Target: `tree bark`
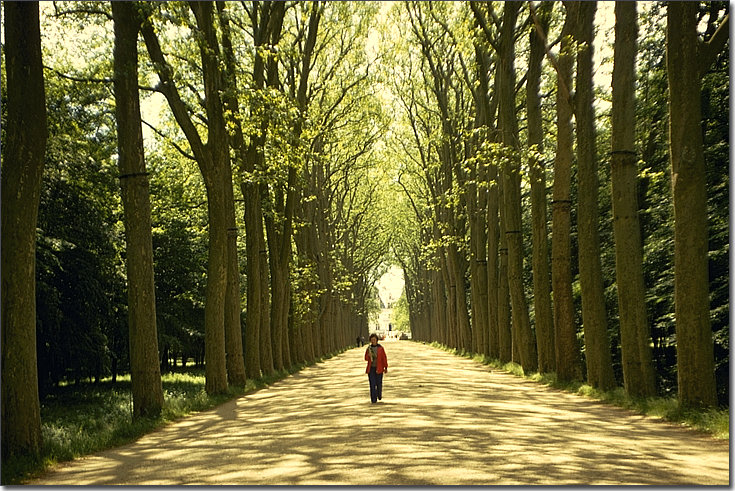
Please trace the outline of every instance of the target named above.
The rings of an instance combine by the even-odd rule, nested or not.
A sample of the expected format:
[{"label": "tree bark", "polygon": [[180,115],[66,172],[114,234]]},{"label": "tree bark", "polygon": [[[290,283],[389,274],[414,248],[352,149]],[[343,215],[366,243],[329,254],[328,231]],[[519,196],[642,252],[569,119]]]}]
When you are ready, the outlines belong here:
[{"label": "tree bark", "polygon": [[507,234],[507,218],[506,207],[502,205],[505,201],[505,183],[502,175],[499,171],[497,178],[499,219],[498,234],[498,267],[497,271],[498,277],[497,281],[498,285],[497,307],[498,321],[498,359],[504,363],[512,361],[513,356],[510,297],[509,299],[508,255]]},{"label": "tree bark", "polygon": [[564,2],[567,12],[562,33],[561,50],[558,57],[558,78],[556,102],[557,110],[557,148],[554,166],[554,177],[552,203],[552,283],[557,377],[561,380],[574,380],[580,376],[579,358],[580,354],[576,336],[572,290],[571,255],[571,180],[573,153],[573,139],[571,93],[573,62],[573,54],[571,50],[571,34],[575,20],[573,14],[573,2]]},{"label": "tree bark", "polygon": [[126,244],[131,385],[132,389],[134,417],[155,416],[160,413],[164,402],[160,372],[156,318],[150,198],[143,143],[138,86],[138,60],[137,41],[140,21],[136,14],[134,4],[123,2],[111,2],[115,36],[114,59],[114,87],[118,142],[118,164],[120,175],[126,237]]},{"label": "tree bark", "polygon": [[540,34],[535,29],[531,30],[529,42],[530,49],[527,86],[528,143],[530,152],[529,163],[529,177],[531,189],[532,229],[533,252],[532,259],[535,323],[538,358],[538,370],[542,373],[555,371],[555,348],[551,299],[547,213],[546,169],[543,160],[543,124],[539,93],[542,65],[551,4],[545,2],[539,9]]},{"label": "tree bark", "polygon": [[[487,274],[487,316],[488,320],[486,348],[485,354],[495,358],[500,358],[499,316],[498,300],[499,296],[499,208],[500,196],[498,182],[498,167],[492,155],[486,155],[487,165],[484,182],[487,186],[486,209],[485,221],[487,226],[486,236],[487,240],[486,252],[487,258],[486,270]],[[488,49],[482,42],[476,42],[475,47],[480,83],[478,106],[485,109],[488,126],[488,131],[485,137],[489,143],[497,143],[500,139],[499,132],[489,124],[494,118],[497,104],[491,104],[487,99],[490,81],[487,77],[490,71],[490,63]],[[485,36],[485,41],[489,44],[493,44],[490,34],[485,28],[487,21],[479,2],[469,2],[474,15],[476,27],[481,27]],[[497,89],[498,78],[496,69],[495,80],[495,93]],[[492,101],[498,101],[497,96]]]},{"label": "tree bark", "polygon": [[500,44],[499,63],[499,72],[501,76],[499,86],[499,119],[505,150],[509,153],[506,157],[504,167],[504,189],[503,193],[506,223],[506,236],[508,251],[508,281],[512,310],[512,325],[521,365],[527,371],[536,371],[538,364],[538,359],[535,337],[531,329],[528,309],[523,286],[523,263],[520,156],[518,122],[515,109],[514,31],[521,3],[508,1],[504,3],[503,24]]},{"label": "tree bark", "polygon": [[468,205],[472,204],[473,197],[477,197],[477,206],[471,206],[471,236],[473,256],[472,282],[473,292],[473,329],[477,345],[474,350],[480,354],[490,355],[490,307],[488,277],[488,224],[489,182],[488,178],[490,162],[482,148],[493,130],[492,120],[494,116],[490,101],[489,65],[490,65],[488,49],[480,39],[475,39],[474,44],[478,86],[475,90],[476,106],[475,128],[481,131],[475,139],[475,152],[477,162],[474,169],[475,175],[470,177],[470,181],[478,184],[472,184]]},{"label": "tree bark", "polygon": [[594,36],[594,17],[596,9],[596,1],[579,2],[575,10],[578,15],[576,23],[575,36],[577,43],[577,70],[576,97],[578,188],[578,238],[580,283],[582,299],[582,310],[588,383],[603,390],[608,390],[616,385],[612,366],[609,336],[607,330],[607,321],[599,239],[599,183],[596,147],[593,82],[592,77],[592,44]]},{"label": "tree bark", "polygon": [[[247,305],[245,343],[246,373],[249,378],[257,378],[262,374],[270,374],[274,371],[273,357],[274,349],[271,341],[271,323],[269,270],[263,219],[263,188],[259,177],[265,165],[264,147],[269,123],[263,118],[249,136],[249,142],[240,152],[239,172],[241,176],[241,190],[245,204],[245,215],[247,267]],[[264,90],[266,85],[266,61],[261,50],[268,44],[274,25],[279,19],[273,15],[273,4],[253,1],[251,7],[251,21],[253,29],[253,42],[256,48],[254,64],[252,71],[254,87],[259,91]],[[257,96],[250,113],[265,118],[262,114],[264,102]]]},{"label": "tree bark", "polygon": [[[205,368],[207,393],[212,394],[227,391],[227,351],[225,343],[226,321],[232,322],[230,329],[239,333],[239,299],[232,299],[232,294],[239,291],[239,274],[230,274],[230,270],[238,268],[236,247],[232,247],[233,233],[228,239],[228,229],[233,230],[235,225],[234,208],[228,139],[225,127],[223,107],[221,96],[223,85],[219,68],[219,47],[213,24],[213,2],[189,2],[198,26],[204,37],[200,42],[205,98],[205,104],[208,122],[208,138],[205,148],[210,160],[209,177],[205,176],[205,182],[212,180],[207,192],[210,212],[210,254],[214,245],[218,254],[217,258],[209,257],[208,283],[216,278],[218,294],[212,298],[217,310],[211,313],[211,322],[205,332]],[[232,353],[231,358],[237,358],[238,354]],[[237,285],[232,284],[227,280],[236,281]]]},{"label": "tree bark", "polygon": [[499,191],[497,165],[491,161],[488,165],[488,175],[487,179],[488,187],[487,220],[487,231],[488,243],[487,247],[488,303],[488,356],[500,359],[499,310],[499,281],[500,275],[499,240]]},{"label": "tree bark", "polygon": [[35,272],[36,228],[47,137],[47,130],[38,2],[5,2],[5,37],[4,44],[7,79],[7,137],[2,160],[1,203],[2,234],[1,239],[2,325],[2,458],[29,456],[36,458],[40,453],[42,442],[36,351],[36,303]]},{"label": "tree bark", "polygon": [[627,394],[633,397],[647,397],[655,395],[655,376],[652,362],[651,341],[646,309],[643,270],[643,255],[638,214],[639,209],[636,190],[637,166],[635,147],[635,60],[637,49],[637,12],[635,3],[619,1],[615,5],[616,12],[614,63],[612,78],[612,144],[611,167],[613,221],[615,244],[617,290],[619,306],[621,347],[624,387]]},{"label": "tree bark", "polygon": [[674,206],[675,305],[679,402],[683,406],[713,406],[717,403],[714,373],[713,342],[709,306],[707,204],[706,179],[702,131],[700,51],[697,34],[697,17],[698,3],[668,3],[666,59],[669,88],[669,145]]},{"label": "tree bark", "polygon": [[[266,218],[271,268],[272,302],[271,306],[274,355],[274,364],[276,369],[283,369],[289,352],[288,345],[288,319],[290,304],[290,268],[292,252],[292,226],[295,206],[297,179],[296,167],[290,166],[284,196],[278,196],[274,203],[276,211],[282,216],[278,226],[272,218]],[[301,54],[302,64],[298,86],[295,91],[297,105],[301,114],[293,127],[292,140],[295,152],[299,148],[304,120],[308,109],[307,89],[312,56],[316,42],[321,10],[319,4],[313,4],[309,22],[309,28],[304,48]],[[281,24],[284,16],[284,8],[281,2],[278,8],[272,15],[279,19],[273,31],[273,36],[280,37]],[[272,37],[271,44],[275,45],[278,40]],[[273,73],[276,67],[268,72]]]},{"label": "tree bark", "polygon": [[[238,387],[242,387],[246,384],[247,376],[245,368],[245,360],[241,316],[240,273],[238,264],[238,268],[228,267],[228,274],[225,311],[226,315],[225,343],[227,355],[226,364],[229,384]],[[232,129],[232,135],[229,139],[229,145],[233,148],[236,161],[241,163],[243,155],[244,142],[239,106],[237,99],[237,81],[228,15],[226,15],[224,2],[218,2],[217,6],[222,35],[221,41],[225,68],[221,72],[223,88],[222,101],[228,115],[228,122]],[[237,264],[237,243],[238,229],[236,225],[235,211],[234,206],[227,210],[228,229],[227,234],[228,265]],[[227,194],[227,202],[234,202],[234,191],[231,184],[225,190]],[[232,183],[232,167],[228,165],[226,180]]]},{"label": "tree bark", "polygon": [[[209,241],[205,303],[205,388],[208,394],[227,392],[227,379],[225,347],[225,307],[227,288],[227,206],[224,187],[226,171],[223,167],[223,153],[227,152],[226,139],[223,150],[221,139],[210,135],[211,145],[203,143],[174,82],[171,66],[167,64],[158,39],[149,19],[145,19],[142,25],[142,31],[148,51],[161,81],[160,90],[166,98],[176,120],[186,137],[202,174],[207,195],[209,230]],[[210,65],[205,68],[205,93],[208,117],[212,125],[217,124],[214,120],[221,118],[221,102],[219,95],[221,87],[207,68],[212,69]],[[203,66],[212,64],[207,59],[208,54],[207,47],[200,46]],[[193,2],[192,8],[196,14],[197,2]]]}]

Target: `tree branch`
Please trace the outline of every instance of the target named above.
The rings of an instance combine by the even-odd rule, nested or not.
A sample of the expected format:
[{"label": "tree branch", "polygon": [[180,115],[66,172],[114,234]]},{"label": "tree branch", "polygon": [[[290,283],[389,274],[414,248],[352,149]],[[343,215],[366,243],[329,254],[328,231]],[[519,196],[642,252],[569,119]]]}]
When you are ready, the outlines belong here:
[{"label": "tree branch", "polygon": [[699,46],[699,71],[700,77],[708,70],[714,62],[718,54],[722,51],[729,39],[729,14],[727,14],[715,32],[710,39]]},{"label": "tree branch", "polygon": [[169,137],[161,131],[146,121],[141,119],[142,124],[146,125],[148,127],[157,134],[163,139],[174,147],[180,154],[186,158],[196,162],[196,158],[192,155],[183,150],[180,146]]},{"label": "tree branch", "polygon": [[[66,10],[59,10],[59,5],[58,7],[57,2],[53,2],[55,11],[54,16],[58,18],[66,15],[83,14],[86,16],[89,15],[101,15],[105,17],[110,21],[114,21],[111,13],[101,9],[85,8],[78,8]],[[65,4],[68,2],[64,2]]]},{"label": "tree branch", "polygon": [[82,77],[78,77],[71,75],[63,73],[56,69],[55,68],[44,65],[43,68],[50,71],[54,73],[61,78],[77,82],[92,83],[112,84],[115,81],[111,78],[106,78],[98,79],[100,78]]}]

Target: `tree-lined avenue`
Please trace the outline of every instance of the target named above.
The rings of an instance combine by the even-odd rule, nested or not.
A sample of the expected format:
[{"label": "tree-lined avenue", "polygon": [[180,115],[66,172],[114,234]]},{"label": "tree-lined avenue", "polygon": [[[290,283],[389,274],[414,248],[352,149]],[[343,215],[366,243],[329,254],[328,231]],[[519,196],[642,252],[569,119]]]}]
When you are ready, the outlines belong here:
[{"label": "tree-lined avenue", "polygon": [[[426,347],[437,346],[552,382],[554,387],[587,387],[601,398],[722,436],[730,429],[729,6],[726,2],[427,2],[415,1],[61,2],[2,2],[0,87],[2,167],[1,356],[2,485],[17,484],[55,465],[140,438],[138,443],[71,464],[47,478],[55,483],[438,484],[722,484],[728,481],[727,444],[542,387]],[[385,402],[369,406],[361,353],[351,346],[390,326],[418,343],[391,343]],[[393,268],[402,272],[402,289],[392,301],[381,296],[377,281]],[[144,437],[144,432],[277,381],[275,385]]]},{"label": "tree-lined avenue", "polygon": [[728,485],[729,476],[729,444],[705,435],[541,385],[419,343],[384,342],[391,366],[384,380],[384,401],[371,405],[361,348],[355,348],[308,368],[269,387],[178,422],[127,445],[62,465],[29,485],[47,485],[224,485],[542,485],[634,484],[647,485]]}]

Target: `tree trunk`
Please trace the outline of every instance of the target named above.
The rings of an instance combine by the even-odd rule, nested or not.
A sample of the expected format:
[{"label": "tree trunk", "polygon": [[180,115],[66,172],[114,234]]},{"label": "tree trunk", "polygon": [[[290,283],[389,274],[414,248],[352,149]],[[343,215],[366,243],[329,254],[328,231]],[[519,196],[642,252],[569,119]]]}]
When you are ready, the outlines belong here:
[{"label": "tree trunk", "polygon": [[455,305],[456,325],[456,347],[471,353],[471,332],[469,314],[469,308],[466,301],[465,280],[464,282],[466,268],[461,265],[462,259],[456,244],[450,244],[448,248],[448,256],[449,272],[452,277],[452,285]]},{"label": "tree trunk", "polygon": [[[273,335],[271,319],[271,288],[272,278],[270,278],[269,264],[266,241],[262,226],[257,232],[259,235],[259,242],[260,280],[260,288],[258,292],[261,298],[262,313],[261,324],[261,330],[259,335],[260,343],[260,362],[261,370],[263,375],[269,375],[274,372],[273,345]],[[263,188],[266,186],[261,186],[261,198],[263,195]],[[264,160],[259,161],[264,165]]]},{"label": "tree trunk", "polygon": [[[171,67],[166,61],[154,30],[148,18],[142,23],[142,31],[149,54],[161,81],[160,90],[166,98],[176,120],[186,137],[202,174],[207,194],[209,229],[209,240],[205,305],[205,388],[209,394],[227,392],[227,379],[225,345],[225,301],[227,290],[228,253],[227,248],[227,205],[224,187],[226,172],[225,165],[229,165],[227,141],[222,139],[224,124],[220,94],[222,87],[217,66],[216,56],[211,53],[211,40],[202,39],[200,47],[204,75],[205,103],[210,126],[208,144],[204,144],[176,87]],[[197,18],[200,29],[211,28],[211,5],[192,2],[191,7]]]},{"label": "tree trunk", "polygon": [[[251,313],[256,311],[259,319],[261,314],[259,295],[251,295],[251,288],[255,288],[257,284],[253,279],[260,276],[260,263],[250,258],[258,257],[258,246],[251,241],[256,237],[253,229],[257,220],[257,208],[247,208],[245,213],[247,272],[248,283],[246,332],[249,339],[246,347],[243,347],[243,338],[240,315],[239,269],[236,271],[237,278],[232,277],[235,273],[232,269],[228,269],[228,283],[226,312],[228,317],[226,335],[228,380],[231,385],[242,386],[246,383],[247,377],[256,378],[260,376],[258,322],[252,322]],[[245,146],[239,105],[236,95],[237,82],[236,62],[232,46],[229,17],[225,11],[225,2],[218,2],[217,6],[222,33],[222,42],[224,61],[223,82],[226,88],[222,96],[228,115],[228,122],[232,129],[232,135],[229,142],[233,149],[239,172],[242,173],[248,161],[248,150]],[[228,256],[237,248],[237,231],[233,207],[231,216],[228,210]],[[259,196],[252,197],[248,194],[252,191],[249,180],[241,184],[241,190],[246,202],[259,201]],[[229,346],[235,346],[239,339],[239,358],[230,354]],[[234,317],[237,313],[237,330],[234,329]],[[232,181],[231,172],[228,180]]]},{"label": "tree trunk", "polygon": [[535,337],[531,329],[528,309],[523,286],[523,263],[520,156],[518,123],[515,110],[515,101],[514,40],[515,25],[520,7],[520,2],[504,2],[503,27],[502,26],[499,73],[501,76],[499,86],[499,118],[505,150],[509,152],[504,165],[504,200],[506,223],[506,237],[508,249],[508,280],[512,310],[512,324],[521,364],[526,371],[536,371],[538,364],[538,360]]},{"label": "tree trunk", "polygon": [[[497,163],[491,155],[486,155],[487,160],[482,182],[487,185],[485,209],[486,236],[487,242],[486,250],[487,296],[487,325],[485,348],[484,354],[496,358],[500,358],[499,335],[499,328],[498,324],[500,312],[498,307],[499,289],[499,206],[498,170]],[[484,42],[479,40],[475,41],[475,50],[479,84],[477,105],[482,111],[482,125],[487,126],[487,132],[484,136],[491,144],[500,140],[499,133],[492,125],[497,107],[498,96],[493,98],[492,103],[488,100],[490,83],[489,76],[491,63],[487,45],[491,41],[483,28],[485,36]],[[479,2],[475,3],[469,3],[475,19],[475,27],[484,27],[487,23],[486,17],[480,6]],[[496,69],[494,93],[497,93],[498,76]]]},{"label": "tree trunk", "polygon": [[532,259],[535,323],[538,358],[538,370],[542,373],[555,371],[555,349],[551,298],[547,214],[546,170],[543,160],[543,124],[539,93],[541,74],[551,3],[543,3],[539,9],[540,34],[532,28],[529,41],[530,49],[527,86],[528,143],[530,152],[529,163],[529,177],[531,189],[532,233],[533,248]]},{"label": "tree trunk", "polygon": [[576,97],[578,188],[578,234],[579,264],[585,349],[587,365],[587,380],[593,386],[606,391],[616,385],[611,360],[611,351],[607,325],[599,236],[599,184],[595,137],[595,124],[592,67],[592,44],[594,36],[594,18],[597,2],[579,2],[576,10],[578,14],[575,32],[575,38],[578,43]]},{"label": "tree trunk", "polygon": [[637,162],[635,149],[635,60],[637,48],[637,12],[635,3],[618,1],[615,5],[616,14],[614,64],[612,78],[612,140],[611,165],[613,221],[614,227],[617,289],[619,308],[622,364],[625,391],[631,397],[647,397],[655,395],[655,376],[652,362],[651,341],[646,309],[643,270],[643,255],[638,214],[639,209],[636,190],[637,172]]},{"label": "tree trunk", "polygon": [[[473,330],[476,340],[475,351],[480,354],[490,355],[489,339],[490,333],[488,269],[488,213],[489,191],[487,186],[488,182],[489,164],[488,160],[481,150],[482,144],[490,135],[493,115],[489,97],[489,54],[485,44],[480,39],[474,41],[478,86],[476,90],[476,107],[475,128],[480,131],[474,142],[477,161],[474,167],[474,175],[470,177],[471,186],[470,194],[471,198],[468,202],[468,209],[471,219],[471,234],[473,267],[471,271],[473,294]],[[477,205],[472,204],[476,196]]]},{"label": "tree trunk", "polygon": [[504,203],[505,184],[503,181],[503,176],[499,174],[497,179],[498,195],[499,225],[498,230],[499,234],[498,253],[498,291],[497,304],[498,322],[498,340],[499,360],[504,363],[512,361],[512,343],[511,312],[509,293],[508,262],[509,262],[506,229],[507,231],[507,218],[506,207],[501,205]]},{"label": "tree trunk", "polygon": [[36,306],[35,269],[36,229],[47,134],[44,82],[42,65],[38,2],[5,2],[5,35],[4,44],[7,79],[7,137],[2,159],[1,202],[2,233],[1,237],[2,353],[2,458],[26,456],[38,457],[42,445],[36,350]]},{"label": "tree trunk", "polygon": [[[230,159],[223,155],[225,202],[227,206],[226,210],[227,232],[227,283],[225,307],[225,331],[226,367],[229,385],[243,387],[246,383],[241,316],[240,275],[237,240],[238,232],[235,207],[232,170]],[[233,58],[229,27],[227,16],[223,14],[223,3],[218,1],[217,5],[222,33],[222,44],[225,69],[218,70],[223,89],[221,102],[230,111],[237,110],[238,106],[236,101],[227,100],[235,97],[236,82],[234,70],[227,65],[233,63]],[[242,131],[238,124],[236,131],[240,141],[236,145],[224,134],[217,135],[223,148],[228,148],[228,143],[236,150],[242,146]],[[217,43],[216,37],[211,30],[208,35],[210,43]],[[230,117],[239,123],[236,117]]]},{"label": "tree trunk", "polygon": [[[260,259],[259,255],[260,249],[260,242],[258,229],[262,227],[262,220],[260,212],[260,195],[257,184],[250,181],[241,183],[241,189],[245,203],[245,213],[244,220],[246,231],[246,246],[247,264],[246,268],[247,280],[247,302],[245,336],[245,364],[247,377],[251,379],[259,378],[261,370],[260,355],[260,337],[262,314],[263,307],[260,294],[261,284]],[[248,154],[245,158],[245,172],[253,173],[254,161]]]},{"label": "tree trunk", "polygon": [[131,387],[133,399],[133,417],[159,415],[164,403],[159,362],[155,299],[150,198],[143,143],[138,87],[138,60],[137,41],[140,22],[136,15],[134,3],[111,2],[115,36],[114,59],[114,87],[118,142],[118,156],[126,238]]},{"label": "tree trunk", "polygon": [[[285,191],[276,188],[273,193],[281,193],[274,200],[274,209],[281,218],[276,224],[274,218],[266,218],[271,269],[271,287],[272,291],[271,318],[273,337],[273,349],[274,365],[277,370],[282,370],[285,365],[291,365],[288,344],[288,318],[290,306],[290,264],[292,253],[292,225],[295,206],[297,179],[296,167],[290,166]],[[312,54],[315,46],[321,10],[318,4],[313,4],[310,17],[308,34],[302,55],[302,69],[300,73],[299,86],[295,91],[300,114],[293,129],[292,140],[295,152],[299,147],[304,120],[308,106],[307,93]],[[285,11],[283,3],[276,3],[276,8],[271,15],[276,21],[271,40],[272,45],[277,44]],[[272,74],[277,74],[277,66],[272,66],[276,59],[271,59],[269,71],[269,85],[276,85]]]},{"label": "tree trunk", "polygon": [[487,219],[487,233],[488,243],[487,247],[488,303],[488,355],[494,358],[500,359],[499,316],[499,270],[500,266],[499,255],[499,191],[497,165],[491,161],[488,165],[488,175],[487,180],[488,186]]},{"label": "tree trunk", "polygon": [[231,170],[225,174],[225,201],[227,205],[226,215],[227,223],[227,284],[225,306],[225,333],[226,367],[228,382],[231,386],[245,387],[246,381],[241,315],[242,311],[240,285],[240,276],[237,241],[238,231],[235,214],[234,203],[234,191],[232,187],[232,175]]},{"label": "tree trunk", "polygon": [[[206,110],[208,122],[208,139],[205,148],[211,160],[210,178],[205,177],[205,184],[211,180],[207,190],[210,216],[210,251],[208,277],[208,304],[204,312],[209,306],[209,281],[216,280],[216,292],[212,292],[211,299],[217,307],[212,313],[205,332],[206,386],[208,394],[227,392],[227,351],[225,343],[225,331],[230,330],[234,339],[240,331],[239,316],[239,298],[232,298],[233,293],[239,292],[239,268],[236,252],[228,238],[228,229],[234,231],[235,221],[228,139],[221,96],[224,87],[219,66],[219,45],[214,31],[213,2],[189,2],[197,20],[197,24],[204,37],[200,44],[202,62]],[[231,357],[235,361],[242,355],[236,352],[233,343]],[[242,374],[235,376],[241,380]],[[229,234],[233,240],[235,234]],[[228,307],[231,313],[225,312]]]},{"label": "tree trunk", "polygon": [[[250,141],[243,153],[239,171],[242,177],[241,189],[245,203],[246,252],[247,256],[247,298],[245,358],[247,378],[258,378],[261,374],[269,374],[273,372],[273,349],[271,341],[271,323],[269,270],[265,238],[263,228],[263,185],[258,181],[265,165],[264,147],[268,128],[268,121],[264,119],[259,122],[249,136]],[[251,11],[253,30],[253,41],[256,47],[253,70],[253,83],[258,91],[264,90],[266,83],[266,62],[262,50],[268,43],[271,26],[271,5],[266,3],[252,2]],[[251,109],[251,114],[259,114],[263,108],[258,106],[265,103],[259,98],[255,97]]]},{"label": "tree trunk", "polygon": [[669,138],[675,224],[674,230],[675,266],[675,304],[679,401],[682,406],[711,406],[717,404],[714,374],[713,342],[709,306],[707,205],[706,180],[702,133],[700,52],[697,35],[697,17],[698,3],[668,3],[666,60],[669,86]]},{"label": "tree trunk", "polygon": [[562,31],[561,51],[558,57],[558,84],[556,101],[557,111],[557,150],[554,165],[554,177],[552,203],[552,283],[557,377],[561,380],[574,380],[580,376],[579,351],[576,335],[572,289],[571,254],[571,181],[573,154],[573,140],[571,92],[573,57],[571,50],[571,34],[575,20],[571,11],[573,2],[565,2],[567,13]]}]

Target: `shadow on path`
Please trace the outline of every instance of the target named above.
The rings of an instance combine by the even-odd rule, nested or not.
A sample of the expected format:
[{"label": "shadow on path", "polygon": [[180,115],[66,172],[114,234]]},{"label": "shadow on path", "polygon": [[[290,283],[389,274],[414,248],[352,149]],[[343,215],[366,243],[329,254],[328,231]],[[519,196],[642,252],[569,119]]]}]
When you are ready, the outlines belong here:
[{"label": "shadow on path", "polygon": [[694,484],[729,485],[729,443],[692,431],[546,387],[424,345],[404,341],[384,343],[390,367],[384,379],[383,401],[371,405],[362,348],[351,350],[258,391],[145,436],[134,443],[59,466],[31,484],[69,485],[74,484],[181,485],[185,484],[288,485],[342,484],[355,485],[548,485],[601,484],[689,485]]}]

